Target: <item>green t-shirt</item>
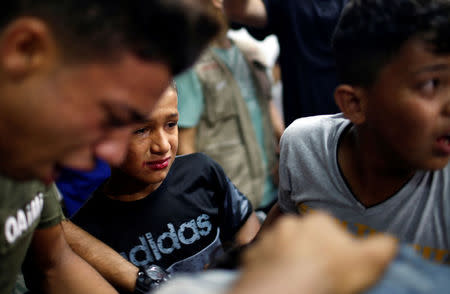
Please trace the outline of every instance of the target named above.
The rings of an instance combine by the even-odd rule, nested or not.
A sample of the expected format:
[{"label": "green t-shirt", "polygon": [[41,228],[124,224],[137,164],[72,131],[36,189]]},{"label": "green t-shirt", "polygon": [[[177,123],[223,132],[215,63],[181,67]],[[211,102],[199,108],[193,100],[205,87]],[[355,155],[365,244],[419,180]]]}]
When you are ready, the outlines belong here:
[{"label": "green t-shirt", "polygon": [[46,186],[37,181],[21,182],[16,181],[0,176],[0,293],[10,294],[16,282],[16,277],[19,272],[32,238],[34,230],[46,228],[56,225],[63,219],[63,215],[59,201],[59,193],[55,185]]}]

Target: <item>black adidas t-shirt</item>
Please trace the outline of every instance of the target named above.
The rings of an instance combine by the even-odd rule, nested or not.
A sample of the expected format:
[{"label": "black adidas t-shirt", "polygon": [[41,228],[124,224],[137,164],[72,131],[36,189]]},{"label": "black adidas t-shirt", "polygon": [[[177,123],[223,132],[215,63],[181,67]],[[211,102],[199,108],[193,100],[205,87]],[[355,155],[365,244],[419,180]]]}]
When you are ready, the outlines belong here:
[{"label": "black adidas t-shirt", "polygon": [[222,244],[232,241],[234,235],[246,221],[253,211],[249,200],[236,189],[218,164],[204,154],[198,153],[176,157],[176,158],[166,178],[158,189],[145,198],[131,202],[112,200],[102,193],[102,186],[96,190],[88,201],[73,217],[72,221],[114,249],[131,262],[137,266],[156,264],[171,272],[200,271],[216,255],[222,253]]}]

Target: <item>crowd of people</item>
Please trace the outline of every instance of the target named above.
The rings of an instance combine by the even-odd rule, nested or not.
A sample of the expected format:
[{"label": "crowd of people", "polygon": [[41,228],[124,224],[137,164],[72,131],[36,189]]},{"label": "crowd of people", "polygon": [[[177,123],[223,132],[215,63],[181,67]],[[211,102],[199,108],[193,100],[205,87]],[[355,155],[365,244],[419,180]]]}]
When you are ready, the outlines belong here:
[{"label": "crowd of people", "polygon": [[[450,0],[346,0],[334,1],[216,0],[86,1],[24,0],[8,2],[0,16],[0,133],[5,138],[0,143],[0,293],[67,293],[242,294],[249,293],[324,294],[447,293],[450,274],[450,229]],[[284,120],[271,101],[270,68],[226,35],[231,21],[273,33],[279,38]],[[67,199],[82,199],[75,209]]]}]

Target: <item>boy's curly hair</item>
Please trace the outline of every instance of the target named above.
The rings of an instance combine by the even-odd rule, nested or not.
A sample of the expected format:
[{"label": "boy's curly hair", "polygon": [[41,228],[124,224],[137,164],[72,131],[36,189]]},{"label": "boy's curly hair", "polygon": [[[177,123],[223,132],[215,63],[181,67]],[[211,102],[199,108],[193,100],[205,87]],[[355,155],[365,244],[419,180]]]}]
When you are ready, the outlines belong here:
[{"label": "boy's curly hair", "polygon": [[368,87],[374,83],[381,68],[391,60],[406,41],[414,37],[421,39],[430,44],[435,54],[450,53],[450,0],[350,0],[344,9],[333,36],[332,44],[336,59],[338,74],[342,83]]}]

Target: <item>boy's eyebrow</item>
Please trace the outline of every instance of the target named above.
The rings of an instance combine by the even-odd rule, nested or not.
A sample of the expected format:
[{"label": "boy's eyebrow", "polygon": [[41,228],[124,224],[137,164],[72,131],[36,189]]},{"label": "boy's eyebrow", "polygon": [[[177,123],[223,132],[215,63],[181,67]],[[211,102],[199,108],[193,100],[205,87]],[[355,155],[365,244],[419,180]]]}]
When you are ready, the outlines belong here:
[{"label": "boy's eyebrow", "polygon": [[166,117],[171,118],[176,118],[180,115],[176,112],[170,114]]},{"label": "boy's eyebrow", "polygon": [[[178,112],[174,112],[169,114],[164,117],[164,120],[173,119],[178,119],[179,115],[179,113]],[[146,118],[145,121],[140,122],[142,123],[146,123],[151,124],[155,122],[155,121],[151,116],[150,118]]]}]

